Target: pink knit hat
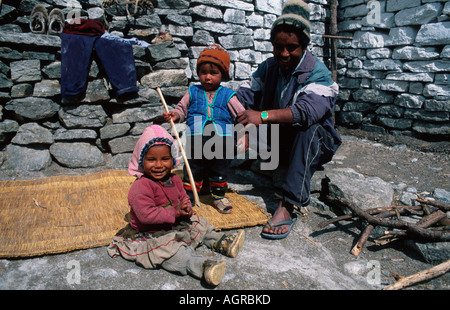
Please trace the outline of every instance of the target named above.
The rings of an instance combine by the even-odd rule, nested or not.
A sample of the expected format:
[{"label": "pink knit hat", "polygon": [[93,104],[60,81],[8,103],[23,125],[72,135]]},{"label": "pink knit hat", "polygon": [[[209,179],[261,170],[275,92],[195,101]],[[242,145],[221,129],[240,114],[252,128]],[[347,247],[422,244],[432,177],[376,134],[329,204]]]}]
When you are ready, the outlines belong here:
[{"label": "pink knit hat", "polygon": [[130,161],[128,169],[128,173],[139,178],[143,175],[143,157],[147,152],[150,147],[157,145],[166,145],[170,147],[172,156],[174,160],[174,166],[178,165],[177,164],[178,152],[178,148],[172,136],[162,127],[158,125],[151,125],[145,129],[135,146],[132,157]]}]

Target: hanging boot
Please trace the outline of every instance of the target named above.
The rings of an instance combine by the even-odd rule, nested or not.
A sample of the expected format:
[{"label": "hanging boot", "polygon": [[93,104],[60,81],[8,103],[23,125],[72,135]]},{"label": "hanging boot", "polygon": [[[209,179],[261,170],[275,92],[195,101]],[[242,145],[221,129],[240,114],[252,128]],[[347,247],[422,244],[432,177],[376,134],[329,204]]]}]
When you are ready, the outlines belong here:
[{"label": "hanging boot", "polygon": [[48,13],[46,8],[41,4],[36,4],[31,13],[30,18],[29,26],[32,33],[43,34],[45,34],[48,20]]},{"label": "hanging boot", "polygon": [[52,35],[57,35],[61,33],[65,24],[65,19],[64,15],[60,9],[55,8],[50,12],[49,17],[48,30],[47,34]]}]

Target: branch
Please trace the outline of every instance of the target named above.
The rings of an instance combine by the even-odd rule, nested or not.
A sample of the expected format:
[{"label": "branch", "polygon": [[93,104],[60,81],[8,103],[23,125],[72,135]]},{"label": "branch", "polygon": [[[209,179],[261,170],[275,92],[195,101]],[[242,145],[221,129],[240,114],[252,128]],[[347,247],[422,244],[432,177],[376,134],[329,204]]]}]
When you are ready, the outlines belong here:
[{"label": "branch", "polygon": [[434,206],[444,211],[450,211],[450,205],[449,205],[437,200],[435,201],[428,200],[421,198],[414,199],[421,203],[429,205]]},{"label": "branch", "polygon": [[[423,215],[423,212],[421,212],[422,208],[421,206],[389,206],[387,207],[383,207],[375,208],[367,210],[368,214],[375,215],[386,211],[390,211],[392,216],[398,214],[396,213],[402,214],[407,213],[419,215]],[[345,220],[349,220],[357,216],[353,214],[348,214],[329,219],[321,222],[318,226],[321,228],[325,227],[330,224],[340,221]]]},{"label": "branch", "polygon": [[325,198],[332,203],[345,207],[349,209],[357,216],[364,219],[368,222],[374,226],[381,226],[402,229],[415,236],[432,241],[450,241],[450,233],[448,232],[434,231],[423,228],[417,225],[400,220],[396,220],[382,219],[376,217],[362,210],[356,206],[350,201],[344,198],[339,199],[328,196]]}]

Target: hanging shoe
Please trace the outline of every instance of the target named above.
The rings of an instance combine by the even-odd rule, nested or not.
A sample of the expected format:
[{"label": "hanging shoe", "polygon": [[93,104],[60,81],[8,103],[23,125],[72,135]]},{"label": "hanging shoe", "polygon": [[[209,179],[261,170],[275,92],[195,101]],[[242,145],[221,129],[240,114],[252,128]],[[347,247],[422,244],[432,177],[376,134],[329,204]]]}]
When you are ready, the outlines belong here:
[{"label": "hanging shoe", "polygon": [[65,19],[64,15],[60,9],[55,8],[50,12],[49,17],[48,30],[47,34],[52,35],[56,35],[60,34],[63,30],[65,23]]},{"label": "hanging shoe", "polygon": [[45,34],[48,20],[48,13],[46,8],[41,4],[36,4],[31,13],[30,18],[29,26],[32,33],[43,34]]}]

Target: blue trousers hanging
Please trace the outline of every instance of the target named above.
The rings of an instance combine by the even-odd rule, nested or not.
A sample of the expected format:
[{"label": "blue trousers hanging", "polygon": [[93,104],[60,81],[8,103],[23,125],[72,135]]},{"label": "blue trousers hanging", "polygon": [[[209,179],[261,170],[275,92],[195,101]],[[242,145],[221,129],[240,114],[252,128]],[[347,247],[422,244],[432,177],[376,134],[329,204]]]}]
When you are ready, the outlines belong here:
[{"label": "blue trousers hanging", "polygon": [[128,93],[138,92],[136,71],[132,46],[128,43],[102,38],[99,36],[91,36],[61,33],[61,93],[62,97],[80,95],[86,91],[87,79],[90,67],[92,54],[94,50],[98,57],[115,92],[116,96],[121,96]]}]

